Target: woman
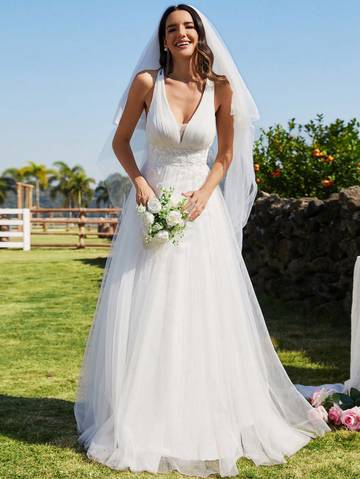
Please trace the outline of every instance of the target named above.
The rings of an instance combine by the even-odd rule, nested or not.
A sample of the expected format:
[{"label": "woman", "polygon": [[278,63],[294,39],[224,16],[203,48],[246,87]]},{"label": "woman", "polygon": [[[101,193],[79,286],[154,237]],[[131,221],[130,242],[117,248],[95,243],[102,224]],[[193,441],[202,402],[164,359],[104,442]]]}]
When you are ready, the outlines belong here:
[{"label": "woman", "polygon": [[[114,151],[133,184],[123,211],[121,226],[113,242],[84,359],[75,411],[80,441],[87,450],[88,457],[114,468],[157,473],[177,470],[186,475],[238,475],[236,461],[245,455],[257,464],[281,464],[311,439],[330,430],[290,381],[273,347],[241,254],[241,230],[247,219],[256,193],[252,162],[253,122],[258,116],[256,107],[229,54],[212,25],[198,10],[186,5],[167,8],[161,19],[157,35],[150,40],[135,70],[130,86],[123,96],[116,117],[117,128],[113,141]],[[169,242],[146,248],[143,243],[141,223],[135,207],[159,195],[161,186],[173,187],[175,192],[187,198],[185,208],[189,215],[184,236],[176,247]],[[144,128],[146,136],[146,161],[142,165],[135,160],[130,140]],[[208,167],[208,154],[216,137],[218,148],[212,167]],[[225,175],[225,199],[219,186]]]}]

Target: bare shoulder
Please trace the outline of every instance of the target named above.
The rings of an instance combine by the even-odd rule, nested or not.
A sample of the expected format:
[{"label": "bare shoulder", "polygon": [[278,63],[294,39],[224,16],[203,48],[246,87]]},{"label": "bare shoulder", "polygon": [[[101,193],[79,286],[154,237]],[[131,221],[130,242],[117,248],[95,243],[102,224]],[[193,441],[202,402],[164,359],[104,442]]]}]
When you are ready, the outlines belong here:
[{"label": "bare shoulder", "polygon": [[227,79],[224,81],[218,81],[214,83],[215,87],[214,91],[215,101],[215,108],[217,112],[221,106],[230,105],[231,103],[232,95],[232,91],[230,83]]},{"label": "bare shoulder", "polygon": [[220,100],[220,103],[225,100],[231,98],[232,94],[232,91],[230,83],[227,79],[224,81],[219,81],[215,82],[215,93],[216,97]]},{"label": "bare shoulder", "polygon": [[133,83],[134,87],[141,90],[145,93],[147,93],[154,85],[156,77],[158,70],[143,70],[139,72],[138,72],[134,78]]}]

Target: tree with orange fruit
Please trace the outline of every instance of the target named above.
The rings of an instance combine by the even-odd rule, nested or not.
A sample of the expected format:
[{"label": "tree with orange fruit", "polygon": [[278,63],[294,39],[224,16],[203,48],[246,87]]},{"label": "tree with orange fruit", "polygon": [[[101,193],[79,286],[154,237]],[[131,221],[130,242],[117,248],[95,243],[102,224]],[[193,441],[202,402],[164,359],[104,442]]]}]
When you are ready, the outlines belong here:
[{"label": "tree with orange fruit", "polygon": [[323,124],[323,114],[318,114],[316,118],[303,125],[296,124],[295,117],[289,121],[287,129],[280,125],[270,126],[267,130],[261,129],[261,133],[254,146],[254,169],[259,189],[271,193],[276,193],[285,197],[316,196],[320,198],[325,198],[343,188],[360,184],[360,122],[354,118],[347,123],[339,119],[327,125]]}]

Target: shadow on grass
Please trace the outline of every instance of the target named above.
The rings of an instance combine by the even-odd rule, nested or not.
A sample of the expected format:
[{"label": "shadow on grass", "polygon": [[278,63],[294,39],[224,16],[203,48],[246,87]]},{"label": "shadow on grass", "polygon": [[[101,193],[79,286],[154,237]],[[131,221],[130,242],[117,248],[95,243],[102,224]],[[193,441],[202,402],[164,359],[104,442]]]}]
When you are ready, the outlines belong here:
[{"label": "shadow on grass", "polygon": [[103,269],[105,268],[106,260],[107,258],[101,257],[99,257],[95,258],[77,258],[73,260],[81,262],[86,265],[98,267],[98,268]]},{"label": "shadow on grass", "polygon": [[74,403],[69,401],[53,398],[37,398],[17,397],[5,395],[0,395],[0,434],[4,435],[10,438],[34,444],[43,444],[54,445],[58,447],[71,448],[81,451],[81,447],[77,440],[76,424],[73,412]]},{"label": "shadow on grass", "polygon": [[[270,333],[277,352],[281,351],[285,354],[298,354],[300,363],[302,355],[304,367],[290,366],[285,365],[292,382],[310,385],[316,385],[328,383],[342,383],[349,378],[350,370],[350,357],[351,325],[344,319],[336,321],[329,318],[313,316],[299,311],[279,300],[275,300],[260,294],[258,298]],[[312,363],[305,368],[305,360]]]}]

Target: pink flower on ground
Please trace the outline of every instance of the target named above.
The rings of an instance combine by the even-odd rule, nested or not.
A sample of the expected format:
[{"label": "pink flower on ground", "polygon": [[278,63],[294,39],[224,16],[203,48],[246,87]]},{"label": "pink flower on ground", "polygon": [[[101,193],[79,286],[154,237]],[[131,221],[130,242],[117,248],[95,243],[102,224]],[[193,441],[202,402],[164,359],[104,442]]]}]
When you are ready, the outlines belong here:
[{"label": "pink flower on ground", "polygon": [[342,412],[341,420],[342,424],[346,426],[349,430],[356,431],[360,430],[360,407],[355,406],[355,407],[346,410]]},{"label": "pink flower on ground", "polygon": [[321,405],[316,407],[315,408],[314,406],[312,410],[310,410],[309,415],[310,419],[318,420],[321,419],[327,422],[328,422],[328,414],[325,408]]},{"label": "pink flower on ground", "polygon": [[328,417],[329,421],[330,421],[336,425],[341,425],[342,421],[341,420],[343,412],[343,411],[338,404],[333,404],[335,405],[331,407],[328,412]]},{"label": "pink flower on ground", "polygon": [[321,405],[326,398],[331,394],[331,391],[325,388],[321,388],[321,389],[314,391],[314,392],[311,398],[311,402],[312,406],[316,407]]}]

